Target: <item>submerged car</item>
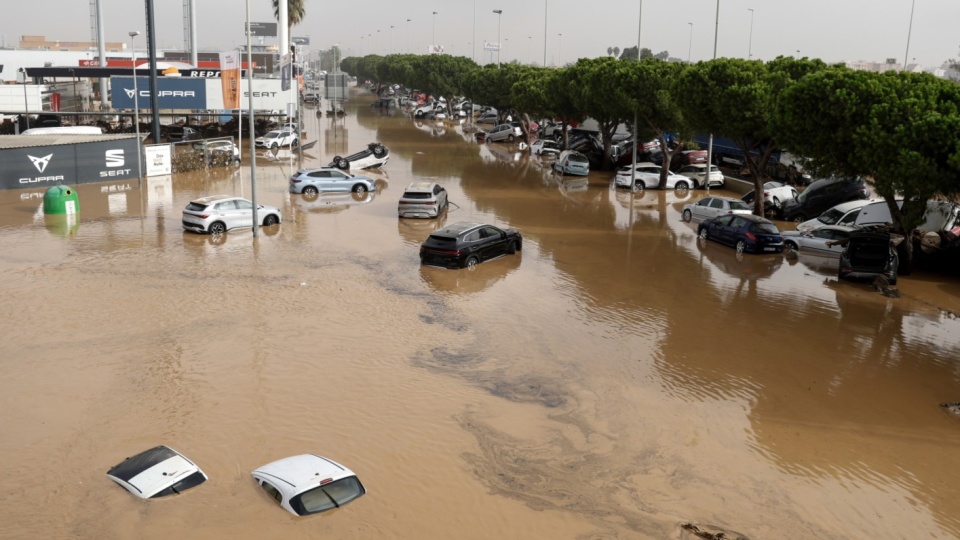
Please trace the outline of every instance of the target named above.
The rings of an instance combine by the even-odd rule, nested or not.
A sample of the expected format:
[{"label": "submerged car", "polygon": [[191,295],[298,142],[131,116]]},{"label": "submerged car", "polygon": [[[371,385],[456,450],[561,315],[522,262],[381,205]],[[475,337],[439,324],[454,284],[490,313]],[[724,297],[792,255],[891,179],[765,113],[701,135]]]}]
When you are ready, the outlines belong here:
[{"label": "submerged car", "polygon": [[299,142],[297,135],[294,131],[288,130],[275,130],[267,133],[263,136],[255,139],[255,147],[276,149],[285,146],[297,146]]},{"label": "submerged car", "polygon": [[472,268],[481,262],[508,254],[513,254],[522,249],[522,236],[518,231],[510,229],[505,230],[488,224],[465,222],[459,222],[434,232],[420,245],[420,264],[448,268]]},{"label": "submerged car", "polygon": [[531,153],[534,155],[545,156],[550,156],[557,157],[561,152],[560,146],[557,142],[550,139],[536,139],[530,146]]},{"label": "submerged car", "polygon": [[[777,214],[786,201],[790,201],[796,198],[798,193],[794,187],[775,181],[769,181],[763,184],[763,201],[764,209]],[[755,197],[755,191],[751,190],[740,198],[747,204],[753,204]]]},{"label": "submerged car", "polygon": [[516,131],[519,129],[510,124],[505,123],[497,126],[490,130],[485,132],[483,138],[488,142],[514,142],[518,136]]},{"label": "submerged car", "polygon": [[698,227],[698,237],[703,240],[711,240],[736,247],[738,253],[750,252],[755,253],[779,253],[783,251],[784,243],[780,232],[772,222],[764,218],[750,214],[729,214],[705,220]]},{"label": "submerged car", "polygon": [[263,489],[283,508],[292,514],[302,516],[314,514],[340,507],[364,495],[366,490],[355,473],[337,462],[314,454],[305,454],[286,458],[265,465],[252,472],[252,476]]},{"label": "submerged car", "polygon": [[780,213],[780,218],[789,221],[803,222],[813,216],[819,215],[828,209],[840,203],[860,199],[868,199],[868,192],[864,180],[858,177],[852,178],[836,177],[816,181],[806,188],[795,198],[783,202]]},{"label": "submerged car", "polygon": [[219,165],[231,163],[239,163],[241,160],[239,147],[231,141],[223,140],[218,141],[208,141],[193,143],[192,147],[194,150],[203,154],[210,165]]},{"label": "submerged car", "polygon": [[801,250],[822,256],[839,257],[844,249],[838,242],[848,239],[851,233],[858,229],[848,226],[824,226],[811,231],[784,231],[780,234],[783,236],[785,249]]},{"label": "submerged car", "polygon": [[208,478],[198,466],[178,452],[164,445],[160,445],[135,455],[114,466],[106,473],[109,478],[136,496],[143,499],[157,498],[180,493],[205,482]]},{"label": "submerged car", "polygon": [[[182,214],[182,225],[185,230],[201,233],[219,234],[235,228],[249,228],[253,226],[253,202],[243,198],[224,195],[219,195],[196,199],[187,204]],[[269,226],[281,223],[282,219],[280,210],[271,206],[257,205],[257,218],[260,225]]]},{"label": "submerged car", "polygon": [[554,162],[552,166],[554,170],[563,174],[570,174],[584,176],[589,175],[589,161],[587,157],[577,151],[565,150],[558,157]]},{"label": "submerged car", "polygon": [[389,150],[384,145],[374,142],[368,144],[366,149],[354,154],[345,157],[335,156],[333,160],[327,167],[335,167],[343,170],[354,169],[365,169],[382,167],[389,159]]},{"label": "submerged car", "polygon": [[[655,189],[659,186],[661,171],[661,167],[653,163],[647,162],[638,163],[633,174],[631,166],[623,167],[618,170],[615,179],[615,187],[629,188],[633,185],[637,189]],[[697,186],[691,179],[686,176],[667,171],[667,176],[666,189],[675,189],[682,190]],[[635,183],[631,185],[631,176],[635,176]]]},{"label": "submerged car", "polygon": [[436,218],[447,206],[449,201],[446,189],[434,182],[413,182],[406,188],[398,203],[398,216],[402,218]]},{"label": "submerged car", "polygon": [[682,214],[682,220],[689,222],[695,217],[699,219],[705,219],[714,217],[725,214],[752,214],[751,210],[746,204],[739,200],[727,197],[704,197],[696,202],[687,204],[683,207]]},{"label": "submerged car", "polygon": [[855,222],[862,208],[872,202],[868,200],[856,200],[839,204],[825,211],[817,217],[801,223],[797,225],[797,231],[808,232],[827,225],[848,225],[852,226]]},{"label": "submerged car", "polygon": [[843,242],[844,248],[841,254],[838,272],[838,277],[842,279],[861,279],[882,277],[891,285],[896,285],[899,259],[895,246],[891,241],[891,235],[887,233],[864,231],[855,231],[850,233],[849,238]]},{"label": "submerged car", "polygon": [[332,167],[323,167],[312,169],[304,169],[297,172],[289,179],[289,192],[306,196],[315,196],[321,192],[352,192],[362,194],[376,189],[375,182],[367,176],[354,175]]},{"label": "submerged car", "polygon": [[[689,178],[694,181],[694,188],[705,187],[705,179],[707,175],[707,164],[703,163],[697,163],[681,167],[676,173]],[[723,187],[725,182],[725,178],[721,170],[715,165],[709,165],[709,179],[706,183],[709,188],[718,187]]]}]

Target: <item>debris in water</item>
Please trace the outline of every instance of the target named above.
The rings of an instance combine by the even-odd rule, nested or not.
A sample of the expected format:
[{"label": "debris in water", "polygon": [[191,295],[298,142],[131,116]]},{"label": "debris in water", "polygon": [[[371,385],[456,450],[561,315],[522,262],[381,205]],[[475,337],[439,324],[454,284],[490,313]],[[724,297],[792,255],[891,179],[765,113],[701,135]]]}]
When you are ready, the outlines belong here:
[{"label": "debris in water", "polygon": [[952,402],[950,403],[940,403],[940,407],[944,408],[946,411],[960,416],[960,402]]},{"label": "debris in water", "polygon": [[307,286],[307,282],[300,282],[299,286],[301,287],[305,287]]},{"label": "debris in water", "polygon": [[873,283],[873,287],[884,296],[894,298],[900,298],[900,292],[898,289],[890,287],[889,280],[883,276],[878,276]]},{"label": "debris in water", "polygon": [[745,536],[737,532],[726,531],[714,526],[704,526],[717,532],[712,532],[702,529],[699,526],[688,523],[681,525],[681,529],[690,533],[695,537],[706,540],[750,540]]}]

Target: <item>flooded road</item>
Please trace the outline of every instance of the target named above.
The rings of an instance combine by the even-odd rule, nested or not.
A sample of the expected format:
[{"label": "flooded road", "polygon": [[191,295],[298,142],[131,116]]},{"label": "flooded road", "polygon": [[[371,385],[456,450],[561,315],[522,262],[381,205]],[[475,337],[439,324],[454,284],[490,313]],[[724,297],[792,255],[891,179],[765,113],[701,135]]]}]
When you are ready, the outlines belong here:
[{"label": "flooded road", "polygon": [[[79,186],[81,219],[71,223],[42,216],[42,192],[0,191],[0,289],[9,319],[1,330],[2,408],[0,538],[693,538],[680,524],[737,532],[748,538],[960,538],[960,420],[937,405],[960,400],[960,282],[924,273],[900,279],[900,299],[885,298],[865,284],[837,283],[829,259],[737,255],[730,247],[696,243],[695,226],[680,221],[681,206],[706,194],[613,191],[610,173],[594,172],[587,181],[552,176],[547,166],[504,145],[476,144],[460,125],[421,122],[368,109],[372,97],[358,92],[341,120],[307,116],[305,141],[319,140],[301,166],[320,166],[378,140],[392,155],[383,171],[370,173],[380,189],[364,197],[324,195],[311,202],[287,193],[287,178],[299,165],[286,158],[257,161],[258,202],[281,208],[284,220],[254,240],[250,231],[232,231],[220,239],[182,232],[180,212],[191,198],[217,193],[250,196],[249,169],[221,169],[132,183]],[[344,508],[309,518],[291,517],[254,483],[249,472],[270,461],[311,452],[337,460],[357,472],[369,493]],[[436,227],[459,221],[484,221],[522,231],[523,251],[463,272],[419,267],[418,246]],[[211,480],[181,496],[138,501],[103,475],[124,457],[166,443],[199,464]],[[439,220],[398,221],[395,204],[405,186],[421,179],[444,184],[454,205]]]}]

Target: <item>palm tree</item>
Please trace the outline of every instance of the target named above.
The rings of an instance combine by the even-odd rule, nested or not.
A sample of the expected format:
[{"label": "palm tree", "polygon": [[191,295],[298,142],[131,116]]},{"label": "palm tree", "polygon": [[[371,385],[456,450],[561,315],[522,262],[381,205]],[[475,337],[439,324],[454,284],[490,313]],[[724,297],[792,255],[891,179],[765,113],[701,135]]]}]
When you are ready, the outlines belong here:
[{"label": "palm tree", "polygon": [[[291,27],[301,23],[305,15],[305,0],[286,0],[288,7],[288,27]],[[279,4],[280,0],[272,0],[275,18],[279,19]]]}]

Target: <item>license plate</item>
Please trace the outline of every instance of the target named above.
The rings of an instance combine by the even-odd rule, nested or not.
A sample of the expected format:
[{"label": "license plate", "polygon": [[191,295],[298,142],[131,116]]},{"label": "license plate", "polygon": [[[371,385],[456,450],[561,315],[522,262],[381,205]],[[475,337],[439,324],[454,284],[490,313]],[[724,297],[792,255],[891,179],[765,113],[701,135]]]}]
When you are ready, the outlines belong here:
[{"label": "license plate", "polygon": [[769,247],[769,246],[764,248],[764,251],[774,251],[777,249],[774,247]]}]

